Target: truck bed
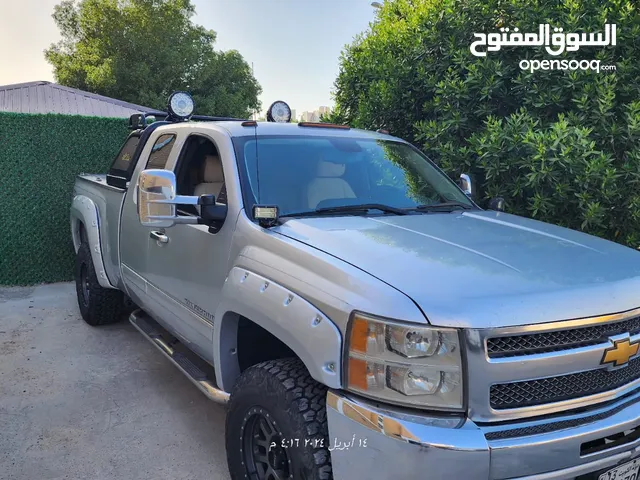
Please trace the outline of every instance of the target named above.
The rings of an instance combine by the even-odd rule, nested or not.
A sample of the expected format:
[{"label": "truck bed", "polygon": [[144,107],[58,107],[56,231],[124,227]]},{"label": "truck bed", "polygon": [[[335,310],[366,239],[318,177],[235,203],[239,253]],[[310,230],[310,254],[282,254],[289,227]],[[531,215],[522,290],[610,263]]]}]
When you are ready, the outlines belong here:
[{"label": "truck bed", "polygon": [[109,185],[107,183],[105,174],[82,174],[77,176],[74,188],[74,196],[81,195],[86,196],[94,202],[98,210],[98,221],[99,225],[101,250],[106,274],[111,285],[118,288],[122,287],[119,264],[119,230],[120,214],[126,190]]}]

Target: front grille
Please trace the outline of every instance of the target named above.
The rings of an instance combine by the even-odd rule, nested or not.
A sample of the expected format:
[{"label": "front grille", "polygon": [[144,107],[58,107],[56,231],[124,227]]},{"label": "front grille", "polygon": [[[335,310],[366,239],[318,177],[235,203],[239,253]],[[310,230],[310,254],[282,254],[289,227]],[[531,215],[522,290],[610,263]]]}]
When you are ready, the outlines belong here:
[{"label": "front grille", "polygon": [[591,326],[548,332],[489,338],[487,342],[487,353],[491,358],[514,356],[548,352],[567,349],[596,344],[611,336],[627,332],[632,335],[640,332],[640,316],[613,323],[605,323]]},{"label": "front grille", "polygon": [[542,434],[572,428],[601,420],[609,417],[621,411],[638,402],[638,399],[635,395],[632,399],[621,404],[614,408],[593,415],[566,420],[532,425],[524,427],[493,431],[484,435],[488,440],[497,440],[527,436]]},{"label": "front grille", "polygon": [[594,370],[546,378],[493,385],[490,390],[490,403],[491,407],[498,410],[540,405],[550,403],[587,396],[619,388],[635,380],[640,378],[640,357],[629,362],[628,366],[620,369],[610,371],[605,369]]}]

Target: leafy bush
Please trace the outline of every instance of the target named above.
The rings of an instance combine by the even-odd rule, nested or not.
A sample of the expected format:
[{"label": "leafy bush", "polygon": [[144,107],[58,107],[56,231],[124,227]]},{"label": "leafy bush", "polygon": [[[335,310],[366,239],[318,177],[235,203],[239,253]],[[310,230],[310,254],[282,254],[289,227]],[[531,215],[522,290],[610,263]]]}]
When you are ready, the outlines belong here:
[{"label": "leafy bush", "polygon": [[0,253],[0,285],[22,285],[69,280],[73,277],[73,250],[71,240],[69,209],[75,176],[81,172],[106,173],[113,159],[127,136],[126,120],[77,116],[0,113]]},{"label": "leafy bush", "polygon": [[[485,0],[387,0],[371,27],[344,50],[335,89],[336,109],[330,119],[369,129],[384,128],[417,144],[455,179],[461,172],[470,172],[478,187],[477,198],[481,204],[494,196],[504,196],[510,212],[582,230],[637,247],[640,243],[639,206],[640,140],[640,11],[632,0],[567,0],[563,1]],[[541,47],[506,47],[479,58],[469,52],[474,33],[497,33],[501,27],[518,27],[521,32],[536,32],[543,23],[575,33],[603,32],[605,23],[617,24],[617,46],[584,48],[552,57]],[[616,71],[523,71],[518,64],[524,60],[600,60],[600,66],[615,65]]]}]

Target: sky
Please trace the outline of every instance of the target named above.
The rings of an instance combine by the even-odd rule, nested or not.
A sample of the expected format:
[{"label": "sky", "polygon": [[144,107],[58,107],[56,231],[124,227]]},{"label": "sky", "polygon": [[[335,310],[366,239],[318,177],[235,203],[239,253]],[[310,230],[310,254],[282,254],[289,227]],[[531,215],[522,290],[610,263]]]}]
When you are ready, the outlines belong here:
[{"label": "sky", "polygon": [[[345,45],[351,43],[355,35],[367,29],[376,14],[370,0],[192,0],[197,12],[192,21],[217,32],[216,50],[238,50],[249,64],[253,64],[254,74],[264,90],[260,97],[264,110],[275,100],[285,100],[299,115],[304,111],[316,110],[320,106],[332,106],[331,91],[338,72],[339,55]],[[0,85],[41,80],[54,81],[51,67],[44,59],[43,50],[61,38],[51,16],[54,7],[61,0],[0,0]]]}]

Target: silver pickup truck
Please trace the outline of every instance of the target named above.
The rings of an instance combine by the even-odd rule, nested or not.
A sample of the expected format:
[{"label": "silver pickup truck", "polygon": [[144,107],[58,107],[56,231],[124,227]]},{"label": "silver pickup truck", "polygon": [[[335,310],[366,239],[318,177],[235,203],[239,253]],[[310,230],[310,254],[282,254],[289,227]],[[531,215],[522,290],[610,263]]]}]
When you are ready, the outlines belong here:
[{"label": "silver pickup truck", "polygon": [[232,479],[267,479],[552,479],[637,480],[640,461],[640,252],[571,230],[479,207],[472,200],[468,177],[461,188],[412,145],[390,135],[327,124],[287,123],[286,105],[276,104],[266,122],[190,116],[190,99],[184,94],[174,97],[168,118],[151,123],[141,115],[131,118],[133,130],[107,175],[82,174],[76,180],[71,210],[71,229],[77,258],[75,274],[80,312],[89,325],[109,323],[126,315],[126,297],[137,306],[128,319],[210,399],[227,404],[226,449]]}]

